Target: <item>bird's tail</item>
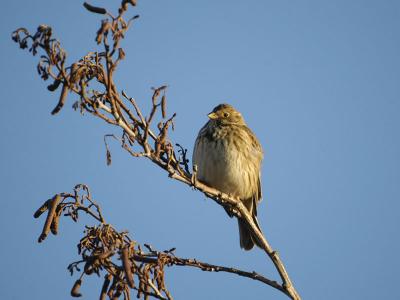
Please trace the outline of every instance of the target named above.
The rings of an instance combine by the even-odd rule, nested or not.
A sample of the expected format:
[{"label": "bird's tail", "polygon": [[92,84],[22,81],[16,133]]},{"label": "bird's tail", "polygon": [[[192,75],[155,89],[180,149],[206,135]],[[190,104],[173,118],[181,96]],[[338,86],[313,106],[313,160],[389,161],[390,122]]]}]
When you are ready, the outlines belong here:
[{"label": "bird's tail", "polygon": [[[257,240],[253,235],[251,231],[246,225],[245,221],[238,219],[239,232],[240,240],[240,247],[247,251],[250,250],[256,245],[261,248],[262,248],[257,241]],[[258,222],[257,218],[253,213],[253,220],[256,225],[261,232],[262,232]]]}]

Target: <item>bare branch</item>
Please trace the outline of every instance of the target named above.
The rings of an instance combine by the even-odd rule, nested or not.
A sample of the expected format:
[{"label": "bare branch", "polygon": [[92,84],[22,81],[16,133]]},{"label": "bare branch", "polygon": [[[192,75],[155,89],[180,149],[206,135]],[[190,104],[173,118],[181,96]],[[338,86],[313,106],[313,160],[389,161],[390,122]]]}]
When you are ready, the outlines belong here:
[{"label": "bare branch", "polygon": [[[32,35],[24,28],[20,28],[13,32],[12,38],[23,49],[27,48],[35,56],[40,49],[43,53],[36,69],[43,80],[53,79],[53,83],[48,86],[49,91],[55,91],[62,83],[62,91],[57,105],[51,113],[56,114],[64,107],[69,93],[73,93],[80,97],[78,102],[74,104],[74,108],[99,118],[121,129],[121,136],[110,135],[120,142],[121,146],[134,157],[145,157],[167,172],[168,176],[200,191],[220,205],[231,210],[236,217],[242,219],[251,231],[257,242],[273,262],[282,282],[278,283],[267,279],[260,280],[261,275],[246,272],[212,265],[200,265],[183,260],[174,265],[184,265],[233,273],[258,280],[280,290],[291,298],[297,300],[301,299],[294,287],[278,254],[267,241],[242,202],[196,180],[196,171],[191,175],[185,148],[178,144],[178,155],[169,137],[169,129],[174,127],[173,121],[176,114],[167,118],[166,85],[154,88],[149,115],[145,116],[136,101],[122,92],[122,98],[115,84],[113,76],[119,64],[126,56],[120,45],[131,23],[137,16],[125,21],[124,16],[129,6],[136,6],[136,1],[123,0],[115,17],[105,9],[85,3],[85,8],[90,12],[107,15],[96,34],[96,42],[103,47],[101,52],[90,52],[80,60],[66,67],[66,52],[53,36],[51,27],[44,25],[39,26],[36,33]],[[58,219],[62,212],[74,221],[78,220],[79,212],[83,211],[101,223],[98,227],[87,227],[86,237],[80,243],[83,261],[71,265],[71,272],[81,263],[85,263],[85,274],[98,273],[104,268],[108,273],[107,295],[111,298],[122,296],[129,297],[129,287],[136,289],[139,295],[150,296],[162,299],[171,297],[164,284],[163,269],[165,265],[174,261],[171,257],[157,254],[157,260],[149,261],[143,266],[135,264],[135,260],[127,259],[127,255],[141,255],[141,251],[132,246],[125,233],[118,233],[110,225],[106,224],[99,207],[91,198],[88,188],[84,185],[78,185],[73,194],[58,194],[51,200],[47,200],[34,215],[38,217],[44,212],[49,211],[39,242],[43,241],[51,230],[55,235],[58,231]],[[122,255],[125,266],[119,266],[108,257],[102,257],[107,253],[113,256],[117,251]],[[138,285],[127,281],[125,274],[130,272],[139,278]],[[88,88],[91,81],[95,81],[99,87],[96,91]],[[107,162],[111,164],[111,153],[105,140],[107,152]],[[112,238],[112,244],[103,238]],[[161,113],[158,117],[156,112],[160,107]],[[158,129],[158,133],[152,130],[152,126]],[[96,239],[95,245],[90,238]],[[101,295],[105,297],[105,290]]]},{"label": "bare branch", "polygon": [[[80,288],[82,284],[83,277],[95,274],[99,275],[102,270],[107,271],[101,291],[101,299],[111,294],[114,298],[120,292],[129,288],[135,289],[138,293],[161,299],[173,299],[166,287],[164,279],[164,267],[180,266],[193,267],[208,272],[222,272],[234,274],[261,282],[287,294],[286,290],[280,284],[257,273],[245,271],[235,268],[217,265],[199,261],[195,259],[181,258],[175,255],[175,247],[163,252],[155,250],[151,245],[143,244],[148,251],[142,251],[142,247],[128,236],[128,232],[118,232],[111,225],[106,223],[100,212],[100,206],[92,199],[88,186],[79,183],[74,189],[74,193],[64,193],[56,194],[51,200],[50,204],[51,210],[55,207],[64,211],[70,211],[65,216],[76,217],[75,221],[79,220],[77,210],[83,210],[100,223],[96,226],[86,226],[85,236],[80,241],[78,245],[78,253],[82,255],[80,260],[73,262],[67,267],[71,274],[75,272],[81,272],[79,279],[75,281],[70,294],[74,297],[81,297]],[[91,210],[91,206],[95,206],[97,213]],[[135,278],[142,286],[135,285]],[[67,202],[70,198],[74,202]],[[80,266],[84,266],[82,272]],[[45,204],[50,202],[46,199]],[[47,223],[46,218],[45,227]]]}]

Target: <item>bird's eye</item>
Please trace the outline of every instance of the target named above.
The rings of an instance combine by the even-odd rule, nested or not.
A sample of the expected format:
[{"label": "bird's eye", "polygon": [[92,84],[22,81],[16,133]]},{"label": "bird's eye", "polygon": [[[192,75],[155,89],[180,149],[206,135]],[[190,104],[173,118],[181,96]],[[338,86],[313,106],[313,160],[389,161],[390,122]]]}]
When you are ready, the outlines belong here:
[{"label": "bird's eye", "polygon": [[229,113],[226,112],[222,115],[226,118],[229,117]]}]

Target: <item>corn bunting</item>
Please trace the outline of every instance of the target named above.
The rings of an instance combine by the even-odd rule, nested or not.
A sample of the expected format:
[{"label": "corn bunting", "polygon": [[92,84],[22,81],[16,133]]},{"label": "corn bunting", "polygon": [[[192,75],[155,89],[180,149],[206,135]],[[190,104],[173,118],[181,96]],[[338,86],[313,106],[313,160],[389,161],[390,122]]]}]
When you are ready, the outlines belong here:
[{"label": "corn bunting", "polygon": [[[261,194],[260,171],[263,154],[262,147],[254,134],[247,126],[241,114],[230,105],[226,104],[220,104],[214,108],[212,112],[208,115],[209,120],[201,129],[196,140],[193,155],[193,165],[197,165],[197,179],[208,185],[228,194],[239,198],[249,211],[258,227],[257,214],[257,203],[261,200],[262,194]],[[256,242],[242,220],[238,220],[240,240],[240,247],[247,250],[251,250]]]}]

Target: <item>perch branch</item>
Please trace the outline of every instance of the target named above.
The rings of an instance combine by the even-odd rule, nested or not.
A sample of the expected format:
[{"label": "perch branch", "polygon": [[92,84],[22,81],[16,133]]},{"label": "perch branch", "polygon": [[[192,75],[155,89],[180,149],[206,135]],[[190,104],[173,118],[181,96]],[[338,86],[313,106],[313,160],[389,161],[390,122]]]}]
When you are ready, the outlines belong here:
[{"label": "perch branch", "polygon": [[[134,157],[145,157],[166,171],[168,176],[200,191],[220,205],[229,208],[237,218],[241,218],[256,238],[257,242],[273,262],[282,282],[278,289],[294,300],[301,299],[293,285],[281,259],[258,228],[242,202],[196,180],[196,174],[191,174],[185,149],[179,145],[176,152],[173,142],[169,138],[169,129],[174,130],[174,114],[167,120],[166,105],[166,96],[167,86],[163,85],[153,89],[150,112],[147,116],[143,114],[136,101],[124,92],[120,95],[113,78],[118,65],[126,56],[120,44],[133,20],[137,19],[137,15],[125,22],[124,16],[129,6],[136,6],[136,0],[123,0],[116,16],[111,15],[108,10],[85,3],[85,8],[90,12],[108,16],[101,23],[95,39],[98,45],[103,47],[102,52],[90,52],[80,60],[66,67],[66,52],[52,35],[52,28],[46,25],[39,26],[36,33],[32,35],[24,28],[20,28],[13,32],[12,39],[19,44],[21,48],[28,48],[35,56],[40,49],[44,52],[37,67],[40,77],[45,80],[50,78],[55,81],[47,87],[51,91],[55,91],[61,86],[61,95],[53,114],[59,113],[65,105],[68,94],[75,93],[80,99],[72,106],[83,114],[88,113],[122,129],[121,137],[112,136]],[[61,195],[59,199],[48,202],[39,212],[49,210],[48,217],[40,241],[47,237],[49,230],[57,232],[58,220],[61,211],[65,211],[74,220],[78,219],[78,211],[84,211],[105,226],[104,220],[98,207],[93,203],[85,208],[83,203],[90,200],[90,195],[83,198],[73,195]],[[116,279],[123,272],[110,263],[109,270],[113,277],[107,295],[115,298],[123,294],[127,296],[126,286]],[[160,281],[155,290],[144,276],[140,281],[138,295],[154,295],[158,298],[161,291],[168,300],[170,296]],[[88,89],[93,80],[97,83],[98,89]],[[111,153],[107,147],[107,162],[111,164]],[[62,208],[53,210],[57,202]],[[72,197],[76,202],[67,202]],[[142,274],[148,275],[145,270],[141,270]],[[79,187],[85,191],[85,187]],[[164,264],[157,267],[162,268]]]}]

